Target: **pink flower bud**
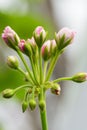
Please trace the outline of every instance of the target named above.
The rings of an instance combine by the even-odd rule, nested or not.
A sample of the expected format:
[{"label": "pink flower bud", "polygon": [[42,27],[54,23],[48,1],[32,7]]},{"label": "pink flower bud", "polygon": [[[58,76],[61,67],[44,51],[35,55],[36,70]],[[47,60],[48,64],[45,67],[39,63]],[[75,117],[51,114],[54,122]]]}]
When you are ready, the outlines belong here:
[{"label": "pink flower bud", "polygon": [[51,40],[51,44],[52,52],[51,52],[54,56],[56,53],[56,47],[57,49],[56,41],[55,40]]},{"label": "pink flower bud", "polygon": [[20,40],[19,45],[18,43],[19,48],[22,52],[28,56],[29,56],[29,59],[32,53],[32,50],[30,44],[29,45],[28,41],[22,40]]},{"label": "pink flower bud", "polygon": [[25,40],[23,38],[21,41],[20,39],[19,45],[18,43],[19,48],[23,53],[24,51]]},{"label": "pink flower bud", "polygon": [[60,50],[64,48],[68,45],[72,43],[74,39],[76,32],[71,29],[64,27],[66,28],[61,29],[57,34],[56,32],[55,39],[59,50]]},{"label": "pink flower bud", "polygon": [[71,80],[75,82],[79,83],[87,81],[87,73],[78,73],[72,77]]},{"label": "pink flower bud", "polygon": [[34,38],[36,42],[36,44],[39,46],[37,47],[41,47],[44,42],[46,38],[46,32],[42,26],[38,26],[38,28],[37,26],[34,32]]},{"label": "pink flower bud", "polygon": [[49,40],[47,41],[43,44],[43,45],[41,49],[43,59],[46,60],[48,60],[50,58],[51,52],[50,53],[51,41]]},{"label": "pink flower bud", "polygon": [[7,26],[4,30],[2,34],[2,38],[8,46],[14,49],[15,49],[15,46],[17,46],[20,39],[19,38],[19,37],[14,30],[11,29],[11,27]]},{"label": "pink flower bud", "polygon": [[33,36],[32,38],[27,40],[28,43],[32,45],[30,46],[36,46],[36,44]]},{"label": "pink flower bud", "polygon": [[43,59],[46,60],[48,60],[50,57],[56,53],[56,44],[55,40],[49,40],[47,41],[43,44],[43,45],[41,49]]}]

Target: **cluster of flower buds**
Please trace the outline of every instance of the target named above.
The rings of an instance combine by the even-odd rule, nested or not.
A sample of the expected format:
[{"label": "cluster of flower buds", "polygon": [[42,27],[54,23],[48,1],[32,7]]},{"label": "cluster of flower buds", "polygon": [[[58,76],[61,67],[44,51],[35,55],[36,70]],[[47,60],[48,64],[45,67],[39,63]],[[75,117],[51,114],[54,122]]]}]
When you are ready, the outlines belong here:
[{"label": "cluster of flower buds", "polygon": [[[18,35],[11,27],[7,26],[4,31],[2,35],[2,38],[7,45],[11,48],[15,50],[21,59],[26,69],[26,73],[23,69],[20,68],[18,59],[14,56],[8,56],[7,61],[8,66],[13,69],[17,70],[23,74],[25,78],[25,85],[19,87],[13,90],[14,89],[7,89],[3,91],[3,97],[7,98],[11,98],[19,89],[26,88],[27,88],[27,92],[26,89],[25,90],[25,96],[22,105],[22,109],[24,113],[28,107],[29,106],[31,110],[34,110],[36,107],[36,99],[37,97],[39,101],[38,102],[39,107],[43,112],[46,108],[46,104],[44,96],[46,91],[49,89],[50,89],[52,93],[56,95],[60,95],[61,89],[60,85],[57,83],[63,80],[71,80],[75,82],[79,83],[83,82],[87,80],[87,73],[79,73],[71,77],[59,78],[55,80],[51,81],[50,80],[51,75],[55,66],[55,64],[58,58],[62,53],[66,47],[67,46],[71,44],[73,42],[75,35],[76,32],[71,29],[67,28],[65,28],[61,29],[58,33],[55,34],[55,38],[52,40],[46,40],[47,33],[42,26],[39,26],[34,30],[32,38],[28,38],[27,40],[21,39],[20,39]],[[22,54],[22,53],[26,55],[30,59],[31,67],[29,67],[26,60]],[[26,83],[27,81],[27,85]]]}]

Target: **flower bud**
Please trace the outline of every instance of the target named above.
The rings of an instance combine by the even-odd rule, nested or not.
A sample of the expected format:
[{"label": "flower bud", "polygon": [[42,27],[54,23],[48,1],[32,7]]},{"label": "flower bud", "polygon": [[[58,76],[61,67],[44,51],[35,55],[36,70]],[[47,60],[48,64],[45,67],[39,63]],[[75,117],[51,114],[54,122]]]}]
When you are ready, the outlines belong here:
[{"label": "flower bud", "polygon": [[38,28],[37,26],[33,34],[34,36],[34,38],[38,47],[41,48],[42,45],[46,39],[46,32],[42,26],[38,26]]},{"label": "flower bud", "polygon": [[24,80],[27,82],[28,82],[30,77],[29,76],[28,71],[27,73],[26,71]]},{"label": "flower bud", "polygon": [[15,93],[15,91],[11,89],[5,89],[2,93],[3,97],[6,98],[11,98]]},{"label": "flower bud", "polygon": [[50,50],[51,52],[50,48],[51,50],[51,41],[49,40],[47,41],[43,44],[43,45],[41,49],[43,59],[46,60],[48,60],[50,58],[51,54]]},{"label": "flower bud", "polygon": [[52,55],[55,55],[56,54],[57,44],[56,46],[56,41],[55,40],[51,40],[51,49],[52,53],[51,51]]},{"label": "flower bud", "polygon": [[55,39],[57,44],[58,50],[61,50],[73,42],[76,32],[70,29],[65,27],[66,28],[61,29],[58,33],[55,34]]},{"label": "flower bud", "polygon": [[72,77],[71,80],[75,82],[79,83],[87,81],[87,73],[78,73]]},{"label": "flower bud", "polygon": [[28,102],[27,101],[23,101],[22,106],[22,111],[25,112],[28,107]]},{"label": "flower bud", "polygon": [[46,104],[44,100],[40,100],[39,103],[39,107],[43,112],[45,110],[46,106]]},{"label": "flower bud", "polygon": [[61,89],[59,84],[56,83],[52,85],[51,91],[53,94],[60,95]]},{"label": "flower bud", "polygon": [[29,100],[29,105],[31,110],[34,110],[36,106],[36,101],[32,99]]},{"label": "flower bud", "polygon": [[7,26],[4,30],[2,34],[2,38],[7,45],[12,48],[15,49],[15,46],[17,46],[20,40],[20,39],[16,32],[12,29],[10,28],[12,27]]},{"label": "flower bud", "polygon": [[32,53],[32,50],[30,44],[29,45],[28,41],[22,40],[21,39],[18,45],[20,50],[25,54],[30,57]]},{"label": "flower bud", "polygon": [[18,60],[16,56],[8,56],[7,61],[8,66],[14,69],[18,69],[19,64]]},{"label": "flower bud", "polygon": [[46,61],[47,59],[48,61],[50,57],[56,53],[56,44],[55,40],[50,40],[46,41],[43,45],[41,49],[43,59]]}]

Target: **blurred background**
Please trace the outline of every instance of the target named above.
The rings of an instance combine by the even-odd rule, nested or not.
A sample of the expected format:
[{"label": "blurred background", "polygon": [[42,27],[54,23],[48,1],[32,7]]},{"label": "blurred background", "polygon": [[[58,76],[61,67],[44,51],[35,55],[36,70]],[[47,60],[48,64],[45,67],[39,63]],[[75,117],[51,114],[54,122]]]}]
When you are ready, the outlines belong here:
[{"label": "blurred background", "polygon": [[[57,78],[63,76],[70,76],[78,72],[87,72],[87,62],[86,57],[87,53],[86,48],[87,50],[87,40],[86,36],[87,32],[87,13],[86,9],[87,5],[87,0],[0,0],[0,92],[6,88],[14,88],[24,83],[23,76],[19,73],[8,68],[6,64],[6,59],[8,55],[18,55],[14,51],[7,47],[3,42],[1,38],[1,35],[5,26],[9,25],[17,32],[22,39],[26,39],[32,36],[32,33],[36,26],[40,25],[44,27],[48,32],[48,38],[54,39],[54,33],[64,27],[68,27],[77,31],[75,40],[73,44],[68,47],[60,58],[55,68],[53,78]],[[87,130],[87,99],[86,101],[87,95],[87,83],[78,84],[71,82],[64,82],[61,84],[62,90],[61,95],[57,96],[53,95],[48,92],[47,95],[47,110],[49,130],[83,130]],[[25,130],[23,129],[30,130],[41,130],[38,108],[33,112],[30,112],[29,110],[24,113],[23,114],[21,108],[21,104],[23,97],[23,93],[21,90],[21,93],[17,95],[18,96],[8,100],[3,99],[0,94],[0,130]]]}]

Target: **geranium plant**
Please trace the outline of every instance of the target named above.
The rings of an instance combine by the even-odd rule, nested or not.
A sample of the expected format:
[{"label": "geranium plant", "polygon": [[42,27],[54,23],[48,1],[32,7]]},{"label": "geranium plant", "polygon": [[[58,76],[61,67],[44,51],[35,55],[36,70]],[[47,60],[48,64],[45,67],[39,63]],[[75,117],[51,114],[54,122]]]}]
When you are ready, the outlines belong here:
[{"label": "geranium plant", "polygon": [[[7,26],[4,30],[2,34],[2,38],[7,45],[12,49],[17,52],[17,53],[22,61],[26,69],[26,72],[20,67],[18,58],[15,56],[8,56],[7,61],[8,66],[13,69],[20,72],[25,78],[25,84],[24,84],[21,86],[17,87],[14,89],[9,89],[11,88],[5,89],[2,93],[4,98],[10,98],[14,96],[20,89],[24,89],[25,95],[22,104],[22,109],[24,113],[29,106],[32,112],[36,107],[37,106],[39,106],[41,121],[42,126],[42,130],[48,130],[47,116],[46,113],[46,93],[49,88],[54,95],[60,95],[61,89],[59,82],[66,80],[67,80],[79,83],[83,82],[87,80],[87,73],[81,72],[83,73],[78,73],[73,76],[69,77],[64,77],[53,80],[50,80],[50,78],[54,69],[56,63],[59,58],[64,51],[66,47],[72,43],[74,39],[76,32],[68,28],[64,28],[62,29],[57,33],[55,33],[55,36],[53,40],[46,40],[47,33],[42,26],[37,26],[33,33],[32,38],[28,38],[27,40],[21,39],[20,39],[18,35],[11,27]],[[29,59],[31,66],[31,68],[28,64],[23,54],[25,54]],[[38,100],[38,102],[36,102],[36,97]]]}]

